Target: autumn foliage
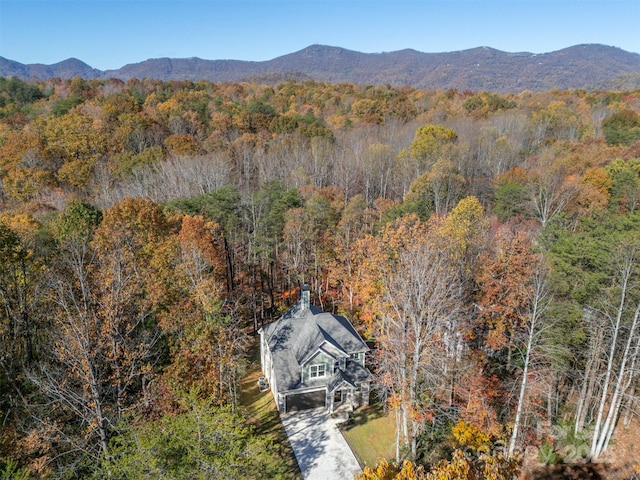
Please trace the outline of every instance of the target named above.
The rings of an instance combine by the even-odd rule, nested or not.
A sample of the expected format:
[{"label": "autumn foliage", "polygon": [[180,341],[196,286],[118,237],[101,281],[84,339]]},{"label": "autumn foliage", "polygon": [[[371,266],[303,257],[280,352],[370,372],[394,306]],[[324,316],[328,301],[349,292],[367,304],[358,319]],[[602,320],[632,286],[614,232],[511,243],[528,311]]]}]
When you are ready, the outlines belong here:
[{"label": "autumn foliage", "polygon": [[[346,315],[373,348],[367,363],[375,376],[375,396],[396,422],[396,456],[364,471],[363,478],[511,478],[517,474],[520,457],[502,455],[508,441],[514,451],[562,444],[547,457],[576,461],[594,437],[595,446],[585,454],[606,459],[618,429],[634,424],[638,407],[638,258],[640,222],[640,149],[638,145],[639,92],[557,91],[500,95],[489,92],[434,91],[380,86],[288,81],[276,84],[139,80],[77,80],[0,83],[0,415],[0,470],[35,478],[104,478],[106,466],[124,469],[139,441],[158,446],[169,440],[152,429],[162,425],[185,438],[203,404],[216,411],[202,420],[210,433],[218,420],[231,430],[238,418],[238,387],[258,329],[290,307],[302,282],[310,285],[315,302],[325,310]],[[251,431],[239,428],[227,436],[253,444]],[[265,468],[278,456],[270,450]]]}]

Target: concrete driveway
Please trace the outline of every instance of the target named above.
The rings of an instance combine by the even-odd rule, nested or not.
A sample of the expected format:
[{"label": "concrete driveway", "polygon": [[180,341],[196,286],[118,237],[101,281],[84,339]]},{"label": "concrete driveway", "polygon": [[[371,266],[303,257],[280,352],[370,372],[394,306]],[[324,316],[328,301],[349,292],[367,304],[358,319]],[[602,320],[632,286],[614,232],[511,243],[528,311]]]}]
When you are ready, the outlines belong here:
[{"label": "concrete driveway", "polygon": [[328,412],[323,409],[313,409],[281,414],[281,419],[286,433],[289,439],[302,474],[305,480],[316,480],[353,479],[355,473],[363,473],[353,453],[337,427],[336,420],[332,419]]}]

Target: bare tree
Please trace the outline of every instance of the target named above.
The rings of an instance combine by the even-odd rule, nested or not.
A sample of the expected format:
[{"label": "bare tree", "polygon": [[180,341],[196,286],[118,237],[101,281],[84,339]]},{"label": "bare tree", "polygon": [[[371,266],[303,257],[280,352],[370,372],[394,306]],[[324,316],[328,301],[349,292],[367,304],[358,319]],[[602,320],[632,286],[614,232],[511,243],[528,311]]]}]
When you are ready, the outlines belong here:
[{"label": "bare tree", "polygon": [[583,311],[583,322],[589,335],[589,339],[587,352],[589,352],[586,358],[584,370],[581,377],[581,385],[576,404],[574,433],[576,434],[584,428],[588,413],[592,408],[594,401],[596,388],[604,351],[604,341],[605,327],[602,315],[593,308],[586,307]]},{"label": "bare tree", "polygon": [[521,378],[513,430],[510,439],[508,450],[509,454],[513,454],[516,448],[521,427],[524,407],[527,401],[527,395],[528,381],[530,373],[531,364],[534,353],[539,346],[542,332],[549,327],[549,324],[543,325],[544,319],[543,314],[550,302],[549,292],[547,286],[547,279],[546,270],[543,265],[538,265],[534,272],[533,283],[529,305],[528,321],[525,326],[526,336],[526,342],[524,350],[523,368]]},{"label": "bare tree", "polygon": [[160,208],[148,202],[129,199],[107,212],[94,237],[85,219],[89,214],[86,210],[73,218],[59,238],[61,246],[60,261],[48,271],[54,307],[50,313],[52,334],[47,343],[47,357],[30,373],[30,378],[49,402],[70,419],[68,423],[78,430],[67,435],[91,458],[98,462],[100,457],[108,454],[109,436],[127,409],[136,407],[145,377],[150,375],[158,353],[155,348],[159,339],[159,330],[150,319],[163,299],[162,277],[156,269],[161,264],[160,241],[154,243],[156,234],[161,237],[164,224]]},{"label": "bare tree", "polygon": [[128,197],[136,197],[149,198],[156,202],[164,202],[177,198],[187,198],[209,192],[228,184],[231,177],[231,164],[223,155],[204,155],[202,156],[172,156],[161,162],[136,168],[125,178],[117,180],[109,177],[108,173],[102,170],[97,178],[97,205],[104,207],[112,205]]},{"label": "bare tree", "polygon": [[[77,239],[66,243],[66,251],[63,257],[64,267],[60,272],[51,272],[52,301],[55,309],[52,313],[52,339],[47,360],[29,374],[29,378],[52,404],[71,415],[85,428],[86,434],[82,443],[76,442],[76,448],[80,448],[97,463],[100,456],[107,453],[109,423],[106,402],[107,393],[104,388],[106,377],[103,367],[103,352],[99,342],[102,329],[100,320],[96,314],[96,304],[91,287],[90,273],[94,266],[95,258],[88,247],[86,239]],[[91,442],[96,437],[97,443]]]},{"label": "bare tree", "polygon": [[[620,281],[618,303],[612,315],[608,316],[612,324],[611,336],[609,337],[606,367],[598,405],[598,409],[591,446],[590,454],[593,458],[597,458],[606,450],[614,430],[620,412],[623,396],[630,386],[634,377],[638,373],[629,367],[634,365],[638,354],[636,333],[640,319],[640,301],[635,308],[635,312],[630,320],[627,318],[633,297],[632,292],[637,274],[637,251],[633,248],[629,248],[624,251],[620,264],[619,273]],[[626,341],[621,341],[624,337],[626,332]]]},{"label": "bare tree", "polygon": [[546,152],[541,157],[538,164],[530,177],[529,188],[529,192],[534,211],[537,219],[543,227],[547,226],[556,216],[562,213],[575,196],[577,192],[577,183],[569,174],[566,170],[565,166],[554,164],[555,159],[552,152]]},{"label": "bare tree", "polygon": [[[388,308],[384,314],[380,334],[380,370],[382,383],[387,387],[398,408],[398,418],[396,442],[396,458],[400,457],[400,439],[402,435],[413,456],[417,455],[417,438],[421,432],[423,414],[428,405],[423,404],[420,392],[435,396],[447,387],[442,384],[442,373],[439,359],[446,351],[445,338],[457,324],[462,308],[462,291],[461,280],[456,269],[450,263],[450,258],[446,250],[438,246],[436,240],[430,236],[426,226],[418,222],[412,226],[399,224],[394,235],[401,234],[404,239],[394,251],[393,262],[382,276],[384,284],[384,300]],[[393,244],[392,240],[383,238],[383,242]],[[412,219],[402,219],[403,223]]]}]

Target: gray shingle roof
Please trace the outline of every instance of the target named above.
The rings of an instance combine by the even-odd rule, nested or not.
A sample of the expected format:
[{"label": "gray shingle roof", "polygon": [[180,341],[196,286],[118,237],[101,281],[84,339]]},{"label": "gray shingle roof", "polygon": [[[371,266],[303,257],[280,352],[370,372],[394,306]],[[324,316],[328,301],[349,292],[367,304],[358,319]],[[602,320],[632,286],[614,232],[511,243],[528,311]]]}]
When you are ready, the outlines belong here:
[{"label": "gray shingle roof", "polygon": [[349,381],[341,370],[338,370],[330,379],[327,385],[329,392],[333,392],[344,383],[346,383],[355,388],[355,383]]},{"label": "gray shingle roof", "polygon": [[326,312],[314,305],[305,310],[298,303],[275,322],[262,327],[262,331],[271,351],[273,365],[279,392],[306,387],[301,384],[301,367],[306,360],[320,349],[343,356],[358,352],[365,352],[370,350],[348,320],[344,317]]}]

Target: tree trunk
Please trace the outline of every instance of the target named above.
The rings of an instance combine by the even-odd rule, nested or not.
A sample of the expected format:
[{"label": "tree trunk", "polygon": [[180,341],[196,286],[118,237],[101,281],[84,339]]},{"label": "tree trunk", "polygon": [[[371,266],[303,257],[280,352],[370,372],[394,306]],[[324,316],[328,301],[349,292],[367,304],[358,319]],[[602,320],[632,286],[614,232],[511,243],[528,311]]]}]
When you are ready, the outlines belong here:
[{"label": "tree trunk", "polygon": [[546,307],[547,303],[543,303],[547,295],[546,290],[546,283],[545,272],[540,267],[534,274],[534,289],[531,304],[531,309],[524,363],[518,401],[512,434],[510,439],[508,453],[513,454],[516,448],[519,432],[521,425],[524,406],[526,399],[526,395],[528,380],[528,376],[532,352],[536,346],[535,341],[537,334],[539,316],[542,314]]},{"label": "tree trunk", "polygon": [[[622,318],[625,308],[629,280],[632,272],[633,262],[631,258],[627,258],[622,268],[622,280],[620,298],[619,304],[616,313],[616,318],[614,324],[614,329],[609,350],[607,366],[599,404],[590,452],[590,454],[593,458],[597,458],[601,452],[601,437],[606,437],[606,433],[602,433],[602,425],[605,407],[608,402],[610,384],[613,371],[618,337],[620,333]],[[613,402],[609,405],[613,406]]]},{"label": "tree trunk", "polygon": [[396,407],[396,424],[395,447],[395,458],[396,462],[400,462],[400,439],[402,428],[402,419],[403,415],[401,411],[401,407]]},{"label": "tree trunk", "polygon": [[[629,386],[631,382],[631,376],[627,382],[625,382],[625,377],[627,373],[627,364],[631,357],[631,348],[640,315],[640,303],[638,303],[623,354],[621,364],[619,368],[616,382],[612,398],[609,405],[608,413],[601,431],[598,432],[598,436],[594,435],[594,440],[595,450],[592,446],[592,454],[594,458],[598,458],[606,449],[614,430],[619,414],[623,394]],[[629,376],[633,375],[633,372],[629,372]]]},{"label": "tree trunk", "polygon": [[528,338],[524,364],[516,413],[512,434],[510,440],[508,452],[510,455],[514,453],[520,428],[521,420],[525,398],[529,365],[531,352],[533,345],[533,333],[534,321],[532,320]]},{"label": "tree trunk", "polygon": [[598,323],[597,333],[593,335],[589,350],[591,353],[588,358],[585,368],[584,380],[581,387],[576,412],[574,434],[576,434],[583,429],[590,407],[596,384],[597,374],[600,364],[604,331],[602,324]]}]

